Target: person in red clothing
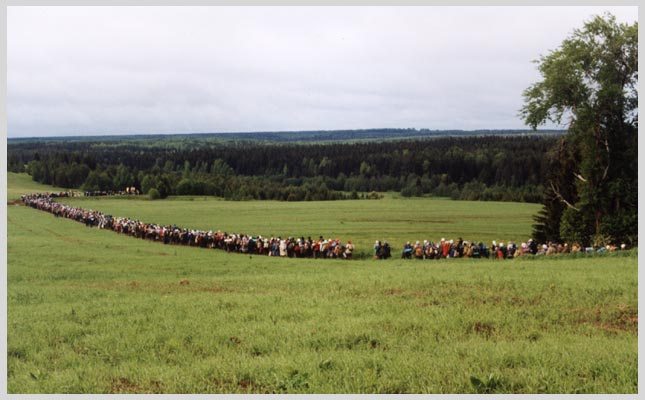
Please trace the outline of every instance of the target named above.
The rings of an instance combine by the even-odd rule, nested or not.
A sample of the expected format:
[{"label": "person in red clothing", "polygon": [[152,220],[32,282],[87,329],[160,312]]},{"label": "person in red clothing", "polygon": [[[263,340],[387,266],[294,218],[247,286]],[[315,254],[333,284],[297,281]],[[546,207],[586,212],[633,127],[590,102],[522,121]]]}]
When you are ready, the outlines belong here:
[{"label": "person in red clothing", "polygon": [[443,237],[441,240],[441,252],[442,258],[447,258],[449,255],[451,245],[450,245],[449,241],[446,241]]},{"label": "person in red clothing", "polygon": [[313,245],[313,254],[314,258],[320,258],[321,254],[320,255],[321,250],[322,236],[320,236],[319,240],[315,241]]}]

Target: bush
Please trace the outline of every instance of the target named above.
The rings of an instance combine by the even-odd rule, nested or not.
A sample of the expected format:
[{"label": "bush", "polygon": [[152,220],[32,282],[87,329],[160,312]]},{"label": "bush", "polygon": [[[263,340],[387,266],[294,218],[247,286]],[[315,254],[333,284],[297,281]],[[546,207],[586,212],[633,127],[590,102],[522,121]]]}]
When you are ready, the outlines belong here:
[{"label": "bush", "polygon": [[408,187],[403,188],[400,193],[403,197],[411,197],[414,195],[414,191],[412,187],[406,186]]},{"label": "bush", "polygon": [[155,188],[151,188],[148,192],[149,199],[152,200],[156,200],[161,198],[160,192]]},{"label": "bush", "polygon": [[189,179],[183,178],[177,185],[175,189],[175,190],[178,195],[187,195],[196,194],[193,190],[193,182]]},{"label": "bush", "polygon": [[404,197],[422,196],[423,192],[421,187],[414,184],[412,184],[405,187],[401,190],[400,194]]}]

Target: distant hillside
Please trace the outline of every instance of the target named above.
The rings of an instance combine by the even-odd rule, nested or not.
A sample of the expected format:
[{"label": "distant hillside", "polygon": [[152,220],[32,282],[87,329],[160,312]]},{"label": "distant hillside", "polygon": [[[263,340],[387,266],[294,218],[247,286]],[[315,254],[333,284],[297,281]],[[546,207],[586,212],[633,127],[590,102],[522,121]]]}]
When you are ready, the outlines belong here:
[{"label": "distant hillside", "polygon": [[[431,195],[458,199],[538,202],[542,200],[544,177],[548,169],[547,153],[561,137],[553,134],[485,134],[433,135],[410,137],[407,132],[398,137],[387,134],[380,136],[369,133],[372,138],[347,140],[325,141],[294,141],[304,136],[293,133],[273,136],[275,140],[223,140],[221,135],[191,135],[168,137],[143,137],[118,140],[37,140],[8,143],[7,171],[28,172],[36,182],[87,190],[114,190],[134,186],[146,193],[155,188],[163,198],[168,195],[213,195],[235,200],[250,199],[298,201],[358,198],[360,193],[395,191],[404,196]],[[327,136],[311,134],[310,138],[336,138],[344,136],[335,134]],[[257,134],[264,139],[268,136]]]},{"label": "distant hillside", "polygon": [[386,140],[408,138],[426,138],[451,136],[455,137],[474,136],[503,136],[542,135],[559,135],[564,134],[565,130],[540,130],[536,131],[528,130],[454,130],[402,129],[384,128],[382,129],[297,131],[281,132],[238,132],[204,133],[161,134],[139,135],[71,136],[30,138],[9,138],[8,143],[21,143],[39,141],[53,142],[60,141],[72,142],[77,141],[97,141],[101,142],[114,141],[166,141],[170,142],[197,141],[233,141],[288,142],[320,142],[353,141]]}]

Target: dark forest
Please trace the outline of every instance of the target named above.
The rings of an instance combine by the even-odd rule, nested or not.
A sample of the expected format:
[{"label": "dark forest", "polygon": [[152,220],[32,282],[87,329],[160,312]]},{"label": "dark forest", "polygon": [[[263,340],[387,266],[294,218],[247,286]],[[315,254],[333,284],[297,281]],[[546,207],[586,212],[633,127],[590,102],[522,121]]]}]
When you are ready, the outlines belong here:
[{"label": "dark forest", "polygon": [[134,185],[145,194],[155,188],[162,197],[170,195],[210,195],[233,199],[270,199],[292,201],[379,197],[375,192],[396,191],[405,196],[435,195],[457,199],[541,202],[546,169],[545,156],[558,140],[555,136],[482,136],[348,143],[255,143],[250,141],[202,143],[198,146],[170,146],[162,141],[33,141],[10,143],[8,147],[8,171],[28,172],[35,181],[62,187],[86,190],[120,190]]}]

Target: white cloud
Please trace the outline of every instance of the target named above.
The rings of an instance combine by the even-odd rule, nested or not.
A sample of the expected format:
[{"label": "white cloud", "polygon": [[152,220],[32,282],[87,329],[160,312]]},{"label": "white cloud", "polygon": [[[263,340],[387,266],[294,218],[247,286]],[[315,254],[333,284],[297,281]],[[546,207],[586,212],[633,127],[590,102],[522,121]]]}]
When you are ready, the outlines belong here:
[{"label": "white cloud", "polygon": [[394,127],[414,127],[435,129],[520,128],[524,126],[516,115],[522,103],[521,91],[539,78],[532,60],[554,48],[575,28],[593,15],[609,10],[624,22],[637,20],[636,7],[18,7],[8,8],[8,136],[241,131]]}]

